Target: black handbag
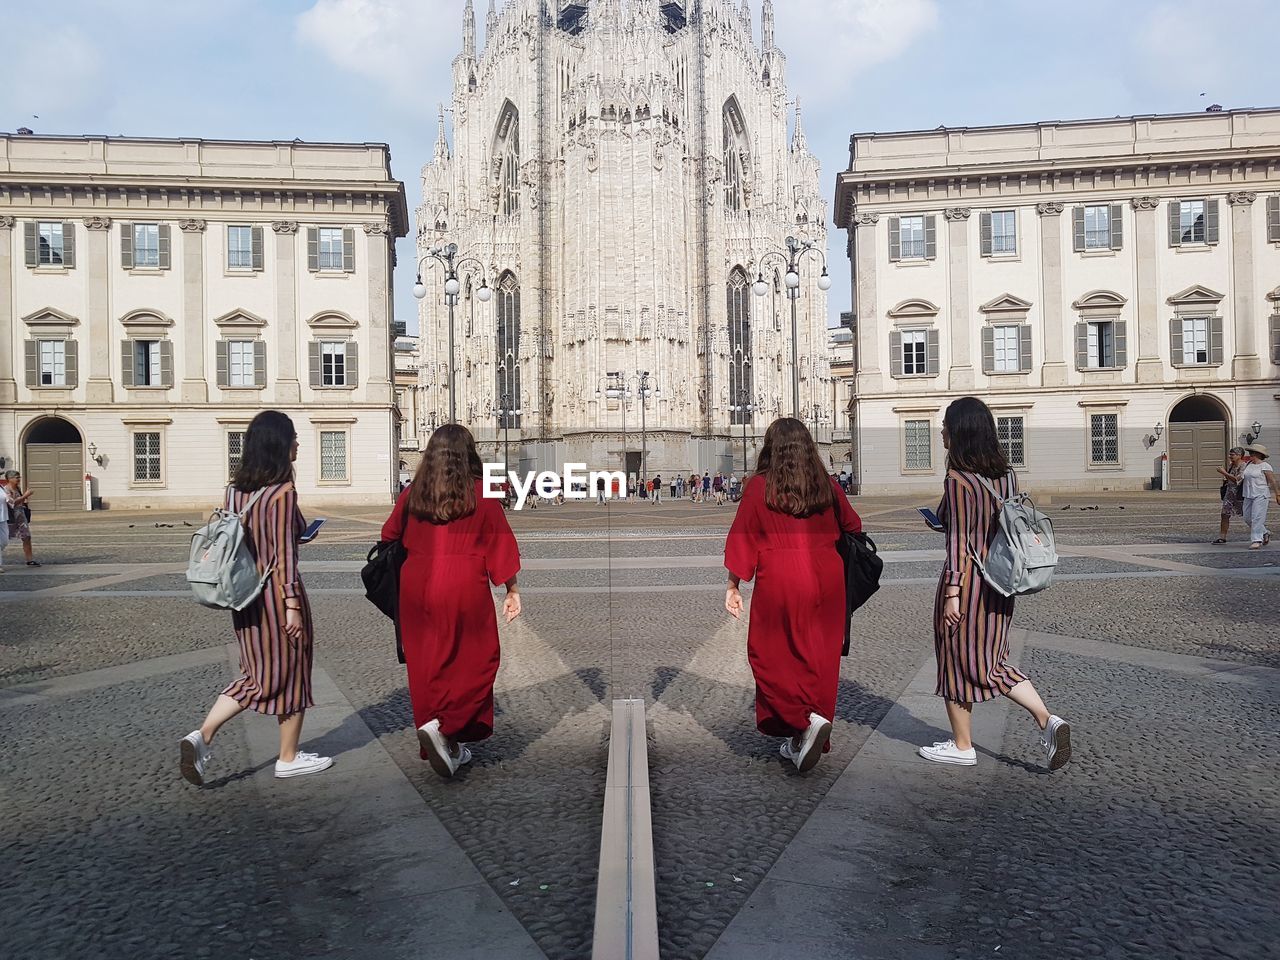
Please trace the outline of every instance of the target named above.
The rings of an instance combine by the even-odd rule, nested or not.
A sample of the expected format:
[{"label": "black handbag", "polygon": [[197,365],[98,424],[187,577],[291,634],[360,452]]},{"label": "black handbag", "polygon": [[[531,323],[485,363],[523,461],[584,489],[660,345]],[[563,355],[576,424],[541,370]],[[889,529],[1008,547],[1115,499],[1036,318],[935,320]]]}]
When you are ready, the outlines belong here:
[{"label": "black handbag", "polygon": [[[850,627],[852,614],[869,600],[879,588],[884,562],[879,556],[875,542],[865,533],[851,533],[840,530],[835,546],[844,564],[845,580],[846,610],[842,656],[848,656],[850,649]],[[837,511],[836,522],[839,527],[839,516]],[[833,510],[839,510],[833,502]]]},{"label": "black handbag", "polygon": [[402,513],[402,525],[401,536],[398,540],[381,541],[368,551],[365,565],[361,571],[361,579],[364,585],[367,599],[394,623],[396,650],[398,662],[405,663],[399,619],[399,590],[401,569],[407,557],[407,551],[402,541],[409,519],[407,497]]}]

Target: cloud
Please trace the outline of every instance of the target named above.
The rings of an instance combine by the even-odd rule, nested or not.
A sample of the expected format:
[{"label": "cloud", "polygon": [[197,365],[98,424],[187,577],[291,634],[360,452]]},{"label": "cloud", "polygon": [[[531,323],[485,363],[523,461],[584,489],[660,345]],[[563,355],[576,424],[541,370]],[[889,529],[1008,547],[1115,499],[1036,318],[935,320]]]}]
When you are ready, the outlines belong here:
[{"label": "cloud", "polygon": [[100,106],[106,98],[103,55],[99,49],[81,29],[73,25],[44,29],[37,42],[10,45],[0,69],[1,102],[7,104],[6,112],[17,116],[21,122],[38,128],[40,123],[29,118],[36,113],[47,118]]},{"label": "cloud", "polygon": [[[798,75],[821,82],[830,91],[833,86],[842,94],[844,85],[856,75],[900,56],[919,38],[937,26],[940,14],[938,0],[808,0],[808,2],[778,6],[778,25],[779,39]],[[818,37],[826,49],[808,55]]]}]

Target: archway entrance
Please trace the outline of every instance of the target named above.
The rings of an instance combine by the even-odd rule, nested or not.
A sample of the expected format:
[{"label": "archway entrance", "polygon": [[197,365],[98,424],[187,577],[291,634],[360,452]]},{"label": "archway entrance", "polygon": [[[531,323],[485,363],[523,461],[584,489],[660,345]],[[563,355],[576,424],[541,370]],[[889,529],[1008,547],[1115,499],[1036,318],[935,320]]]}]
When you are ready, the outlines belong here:
[{"label": "archway entrance", "polygon": [[1213,396],[1199,394],[1184,399],[1175,406],[1169,417],[1169,466],[1170,486],[1172,490],[1199,490],[1218,489],[1222,480],[1215,470],[1224,464],[1227,447],[1227,412],[1225,406]]},{"label": "archway entrance", "polygon": [[83,442],[79,430],[67,420],[56,417],[46,417],[34,422],[27,431],[24,447],[24,484],[33,491],[32,504],[34,512],[63,512],[84,510],[83,480],[84,474]]}]

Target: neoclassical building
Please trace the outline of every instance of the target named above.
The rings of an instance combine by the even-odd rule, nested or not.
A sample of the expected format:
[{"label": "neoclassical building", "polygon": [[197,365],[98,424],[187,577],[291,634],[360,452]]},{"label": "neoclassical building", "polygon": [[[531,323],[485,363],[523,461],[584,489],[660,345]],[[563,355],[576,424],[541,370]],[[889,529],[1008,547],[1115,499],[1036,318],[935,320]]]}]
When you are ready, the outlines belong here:
[{"label": "neoclassical building", "polygon": [[[726,468],[744,429],[755,438],[775,416],[793,413],[793,368],[798,378],[799,415],[818,424],[831,424],[825,293],[820,288],[827,208],[797,108],[791,125],[784,56],[775,44],[773,3],[765,0],[758,35],[749,5],[717,0],[507,1],[500,13],[490,1],[482,50],[471,0],[464,9],[462,53],[453,62],[452,142],[441,110],[435,156],[423,169],[423,204],[418,211],[419,254],[456,243],[460,287],[454,303],[457,414],[492,452],[507,429],[527,462],[553,467],[566,460],[639,471],[642,445],[648,450],[648,472]],[[421,306],[421,434],[448,417],[448,307],[442,267],[429,258],[422,268],[427,294]],[[800,258],[794,369],[785,241],[793,236],[818,248]]]},{"label": "neoclassical building", "polygon": [[953,398],[974,393],[991,405],[1008,456],[1033,489],[1071,491],[1151,488],[1217,490],[1227,448],[1260,434],[1275,450],[1280,427],[1280,110],[1211,110],[1205,113],[855,135],[849,168],[837,177],[835,221],[847,231],[854,291],[856,389],[849,408],[855,432],[856,473],[864,492],[912,491],[936,495],[946,468],[940,433],[942,412]]},{"label": "neoclassical building", "polygon": [[393,242],[409,230],[403,185],[393,178],[386,145],[45,136],[0,134],[0,460],[25,472],[38,511],[84,509],[86,476],[105,507],[210,506],[218,501],[240,456],[245,428],[260,409],[278,408],[292,416],[301,442],[296,466],[299,491],[308,503],[382,503],[392,494],[397,470],[391,337]]}]

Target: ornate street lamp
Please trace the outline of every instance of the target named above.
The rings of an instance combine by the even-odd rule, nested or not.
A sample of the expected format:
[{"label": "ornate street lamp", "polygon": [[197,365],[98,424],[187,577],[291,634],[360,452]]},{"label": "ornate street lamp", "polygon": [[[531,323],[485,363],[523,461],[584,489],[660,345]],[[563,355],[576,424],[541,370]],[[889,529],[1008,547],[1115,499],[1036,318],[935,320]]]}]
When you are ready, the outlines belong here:
[{"label": "ornate street lamp", "polygon": [[471,255],[457,260],[458,247],[456,243],[442,243],[434,246],[419,260],[415,282],[412,289],[413,296],[420,301],[426,297],[427,290],[422,278],[423,264],[430,260],[438,262],[444,271],[445,276],[443,289],[448,310],[448,330],[449,422],[456,422],[456,380],[454,314],[461,287],[457,271],[469,264],[473,264],[480,269],[482,283],[476,294],[482,302],[486,302],[492,297],[492,290],[488,287],[483,263]]},{"label": "ornate street lamp", "polygon": [[752,286],[753,292],[759,297],[765,296],[770,288],[763,276],[763,268],[766,260],[772,257],[780,258],[786,266],[784,281],[791,305],[792,341],[792,417],[800,418],[798,357],[798,337],[797,304],[801,279],[799,269],[804,256],[813,252],[822,260],[822,271],[818,280],[818,288],[824,292],[830,289],[832,282],[827,269],[825,255],[813,241],[801,240],[789,236],[786,240],[787,254],[777,251],[766,252],[757,263],[758,275]]}]

